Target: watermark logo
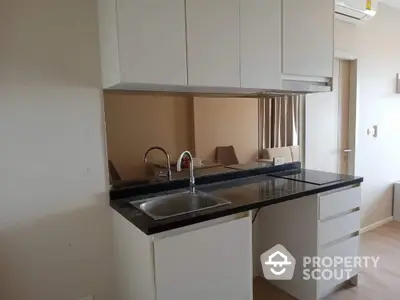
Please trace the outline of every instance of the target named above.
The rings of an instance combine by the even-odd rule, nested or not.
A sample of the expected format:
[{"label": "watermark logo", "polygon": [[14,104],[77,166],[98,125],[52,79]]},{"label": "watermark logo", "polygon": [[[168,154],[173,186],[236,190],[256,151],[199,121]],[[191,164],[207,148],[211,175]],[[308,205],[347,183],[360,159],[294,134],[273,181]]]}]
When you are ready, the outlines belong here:
[{"label": "watermark logo", "polygon": [[290,280],[293,278],[296,261],[295,259],[285,247],[281,245],[277,245],[272,248],[261,255],[261,260],[264,277],[269,280]]},{"label": "watermark logo", "polygon": [[325,256],[321,257],[303,257],[303,279],[308,280],[312,279],[313,280],[347,280],[358,273],[358,270],[364,267],[368,268],[370,266],[377,268],[380,257],[369,257],[365,256],[365,257],[356,256],[352,257],[350,256],[346,257],[338,256]]},{"label": "watermark logo", "polygon": [[[368,268],[369,267],[377,268],[380,257],[366,256],[316,256],[312,257],[308,256],[301,257],[303,264],[298,267],[302,268],[298,271],[303,280],[323,280],[328,281],[333,279],[338,280],[347,280],[358,274],[359,270],[364,267]],[[296,260],[284,246],[278,244],[261,255],[261,261],[264,277],[269,280],[290,280],[293,278],[296,265]]]}]

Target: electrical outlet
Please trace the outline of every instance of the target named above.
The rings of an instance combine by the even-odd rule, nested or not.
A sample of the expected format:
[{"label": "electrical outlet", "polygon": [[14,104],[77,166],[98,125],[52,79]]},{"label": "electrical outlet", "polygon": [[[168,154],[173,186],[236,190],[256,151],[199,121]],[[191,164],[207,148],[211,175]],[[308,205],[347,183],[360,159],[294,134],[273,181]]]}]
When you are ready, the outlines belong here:
[{"label": "electrical outlet", "polygon": [[378,136],[378,125],[374,125],[373,127],[374,133],[373,132],[373,137],[377,138]]},{"label": "electrical outlet", "polygon": [[378,125],[374,125],[373,127],[367,129],[367,135],[372,136],[372,137],[377,138],[378,136]]},{"label": "electrical outlet", "polygon": [[94,297],[92,296],[88,296],[80,298],[77,300],[94,300]]},{"label": "electrical outlet", "polygon": [[278,165],[283,165],[285,162],[284,157],[277,157],[273,158],[273,165],[277,166]]}]

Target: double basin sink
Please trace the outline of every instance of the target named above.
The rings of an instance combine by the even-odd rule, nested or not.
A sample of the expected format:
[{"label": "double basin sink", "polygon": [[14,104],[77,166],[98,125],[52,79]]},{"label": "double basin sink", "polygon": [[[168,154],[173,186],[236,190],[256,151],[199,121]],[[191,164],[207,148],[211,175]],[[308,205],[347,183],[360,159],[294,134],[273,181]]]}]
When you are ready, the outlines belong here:
[{"label": "double basin sink", "polygon": [[197,191],[194,193],[189,191],[165,196],[161,196],[138,201],[132,201],[131,204],[155,220],[159,220],[176,216],[191,213],[224,205],[230,204],[231,202],[221,198]]}]

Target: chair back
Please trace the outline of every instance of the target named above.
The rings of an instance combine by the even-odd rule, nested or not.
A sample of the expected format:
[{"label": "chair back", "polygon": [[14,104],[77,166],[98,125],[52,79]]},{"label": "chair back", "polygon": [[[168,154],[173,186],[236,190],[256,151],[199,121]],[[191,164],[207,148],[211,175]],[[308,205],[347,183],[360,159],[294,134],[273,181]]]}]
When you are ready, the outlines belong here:
[{"label": "chair back", "polygon": [[217,163],[219,163],[225,165],[232,165],[239,164],[239,163],[235,150],[233,146],[218,146],[220,147],[216,147],[215,159]]}]

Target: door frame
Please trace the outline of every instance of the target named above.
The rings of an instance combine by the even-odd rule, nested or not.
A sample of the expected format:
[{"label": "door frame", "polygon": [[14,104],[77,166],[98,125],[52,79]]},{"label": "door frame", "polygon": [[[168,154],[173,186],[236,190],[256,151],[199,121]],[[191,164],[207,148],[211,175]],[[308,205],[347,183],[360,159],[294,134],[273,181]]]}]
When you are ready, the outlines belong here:
[{"label": "door frame", "polygon": [[[348,154],[348,175],[355,175],[356,166],[357,148],[358,143],[357,134],[359,126],[358,118],[359,112],[359,85],[358,72],[359,60],[357,56],[347,51],[337,49],[335,52],[334,59],[350,61],[350,79],[349,112],[348,144],[348,147],[353,151]],[[338,132],[338,149],[340,145],[340,137]],[[339,100],[338,95],[337,98]]]}]

